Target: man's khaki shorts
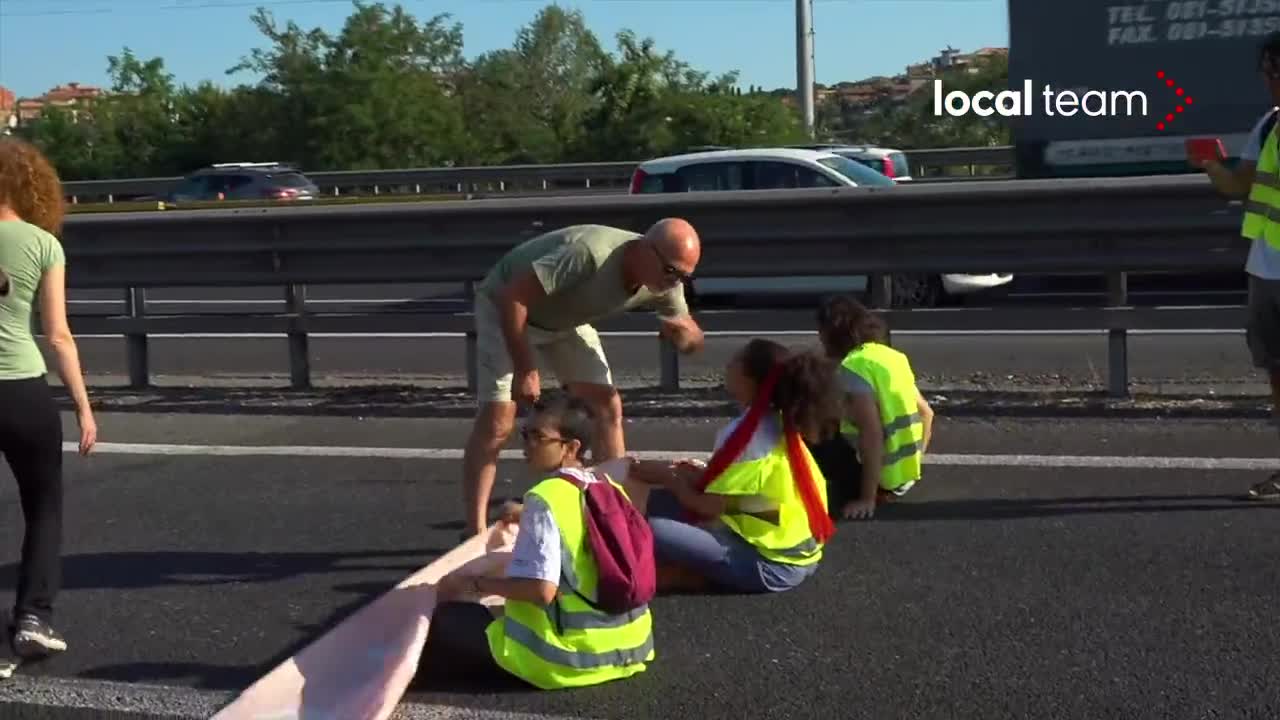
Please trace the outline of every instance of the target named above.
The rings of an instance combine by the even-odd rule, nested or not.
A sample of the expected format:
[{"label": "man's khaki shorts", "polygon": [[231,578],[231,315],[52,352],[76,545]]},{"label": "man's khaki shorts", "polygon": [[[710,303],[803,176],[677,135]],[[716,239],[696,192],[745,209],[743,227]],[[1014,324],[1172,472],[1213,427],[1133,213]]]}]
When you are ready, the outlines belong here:
[{"label": "man's khaki shorts", "polygon": [[[570,330],[553,332],[529,326],[527,333],[538,367],[543,391],[546,391],[546,374],[549,369],[562,384],[583,383],[612,386],[612,375],[598,333],[589,325],[581,325]],[[485,294],[477,293],[474,300],[477,340],[477,399],[481,402],[510,402],[513,377],[513,366],[501,328],[499,313],[495,304]]]},{"label": "man's khaki shorts", "polygon": [[1280,368],[1280,280],[1264,279],[1249,275],[1248,280],[1248,295],[1246,337],[1249,350],[1255,367],[1268,370]]}]

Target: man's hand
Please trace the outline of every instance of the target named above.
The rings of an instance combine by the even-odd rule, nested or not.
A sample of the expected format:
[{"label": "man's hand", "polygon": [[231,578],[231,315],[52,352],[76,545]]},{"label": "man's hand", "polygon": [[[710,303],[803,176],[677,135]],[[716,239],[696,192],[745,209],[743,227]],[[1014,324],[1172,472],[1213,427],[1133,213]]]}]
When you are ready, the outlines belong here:
[{"label": "man's hand", "polygon": [[689,354],[701,350],[704,344],[704,333],[690,315],[677,318],[663,318],[661,322],[660,334],[671,342],[681,354]]},{"label": "man's hand", "polygon": [[518,370],[513,373],[512,390],[512,399],[519,404],[530,405],[537,401],[540,395],[540,380],[538,370],[534,368],[526,370]]}]

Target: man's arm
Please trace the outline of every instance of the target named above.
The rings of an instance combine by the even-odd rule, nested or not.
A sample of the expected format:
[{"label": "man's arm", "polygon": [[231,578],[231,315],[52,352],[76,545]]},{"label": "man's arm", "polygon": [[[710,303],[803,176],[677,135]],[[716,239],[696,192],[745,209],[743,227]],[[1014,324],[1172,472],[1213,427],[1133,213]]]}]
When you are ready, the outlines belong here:
[{"label": "man's arm", "polygon": [[546,296],[544,288],[536,273],[530,271],[514,276],[498,295],[496,303],[500,314],[503,336],[516,373],[527,371],[535,367],[532,351],[527,338],[527,322],[529,305]]},{"label": "man's arm", "polygon": [[528,308],[534,303],[548,296],[575,286],[587,278],[594,269],[594,262],[587,248],[576,244],[568,244],[533,261],[529,270],[514,275],[497,295],[496,302],[502,321],[503,335],[516,373],[533,372],[536,368],[533,354],[527,339]]}]

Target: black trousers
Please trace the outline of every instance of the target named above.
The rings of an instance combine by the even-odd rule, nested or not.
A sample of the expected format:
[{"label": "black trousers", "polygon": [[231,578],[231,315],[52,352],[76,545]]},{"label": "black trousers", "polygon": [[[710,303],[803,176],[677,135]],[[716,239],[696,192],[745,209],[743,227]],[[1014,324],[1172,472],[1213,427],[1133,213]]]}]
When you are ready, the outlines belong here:
[{"label": "black trousers", "polygon": [[862,467],[855,449],[842,434],[837,433],[832,437],[818,444],[809,444],[809,450],[826,481],[829,514],[833,519],[838,518],[844,505],[861,497]]},{"label": "black trousers", "polygon": [[455,689],[459,686],[495,689],[525,686],[521,680],[501,668],[493,658],[485,631],[495,616],[482,604],[470,602],[444,602],[437,606],[432,616],[428,637],[421,656],[417,677],[424,679],[419,685],[436,689]]},{"label": "black trousers", "polygon": [[61,587],[61,556],[63,505],[62,448],[63,435],[60,417],[50,388],[43,377],[18,380],[0,380],[0,450],[17,482],[25,526],[14,611],[15,615],[29,613],[47,621],[51,620],[54,600]]}]

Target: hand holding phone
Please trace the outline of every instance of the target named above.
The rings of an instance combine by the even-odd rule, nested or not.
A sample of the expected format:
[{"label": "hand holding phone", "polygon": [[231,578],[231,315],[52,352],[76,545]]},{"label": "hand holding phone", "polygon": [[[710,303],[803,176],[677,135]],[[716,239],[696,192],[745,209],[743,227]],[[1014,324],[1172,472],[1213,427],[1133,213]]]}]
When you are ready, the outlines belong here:
[{"label": "hand holding phone", "polygon": [[1188,138],[1185,143],[1188,159],[1192,165],[1202,168],[1212,162],[1223,162],[1226,158],[1226,150],[1220,138]]}]

